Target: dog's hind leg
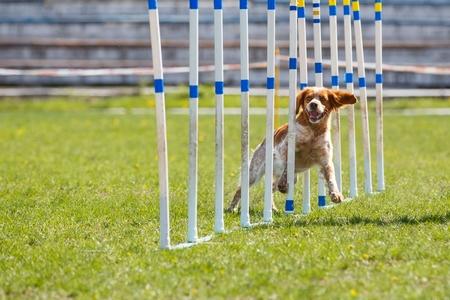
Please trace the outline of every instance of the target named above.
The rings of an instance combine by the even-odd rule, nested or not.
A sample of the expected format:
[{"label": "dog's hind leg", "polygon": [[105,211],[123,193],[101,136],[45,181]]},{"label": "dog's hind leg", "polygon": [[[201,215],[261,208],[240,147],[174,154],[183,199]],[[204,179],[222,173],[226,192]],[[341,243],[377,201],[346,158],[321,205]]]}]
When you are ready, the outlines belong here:
[{"label": "dog's hind leg", "polygon": [[[263,141],[256,149],[252,157],[249,168],[249,185],[250,187],[257,183],[261,178],[264,174],[265,166],[265,141]],[[231,212],[235,210],[239,203],[241,198],[241,186],[239,186],[236,191],[232,200],[228,208],[227,207],[227,212]]]},{"label": "dog's hind leg", "polygon": [[232,200],[229,206],[226,210],[228,212],[233,212],[240,201],[241,197],[241,187],[239,186],[236,191]]}]

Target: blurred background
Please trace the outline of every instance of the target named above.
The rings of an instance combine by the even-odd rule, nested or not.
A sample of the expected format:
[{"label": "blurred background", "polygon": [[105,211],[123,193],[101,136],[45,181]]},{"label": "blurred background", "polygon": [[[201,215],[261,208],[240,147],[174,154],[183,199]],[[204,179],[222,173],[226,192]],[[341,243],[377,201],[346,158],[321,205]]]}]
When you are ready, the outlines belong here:
[{"label": "blurred background", "polygon": [[[42,95],[65,92],[60,87],[91,87],[92,91],[107,95],[132,94],[143,90],[150,92],[152,65],[146,0],[0,0],[0,83],[3,96]],[[426,96],[449,96],[450,82],[450,0],[386,0],[383,7],[384,63],[384,80],[387,97],[391,93],[403,94],[407,88],[411,95]],[[188,68],[175,68],[188,66],[188,1],[182,0],[159,0],[162,45],[166,84],[170,86],[187,85],[188,77]],[[265,83],[266,37],[266,0],[251,0],[250,5],[250,61],[254,64],[251,73],[251,86],[263,87]],[[239,12],[237,0],[224,0],[224,29],[225,63],[228,69],[225,73],[225,83],[227,87],[239,87]],[[289,33],[288,28],[289,2],[280,0],[277,3],[277,38],[280,85],[282,89],[287,87],[287,63],[284,59],[287,54]],[[369,89],[374,88],[374,20],[373,1],[361,0],[361,6],[368,85]],[[207,66],[213,65],[213,18],[212,1],[200,1],[200,65]],[[329,37],[327,1],[322,1],[322,34],[324,63],[329,59]],[[338,1],[340,59],[343,60],[342,2]],[[200,82],[206,84],[213,83],[212,68],[205,67],[206,71],[201,73]],[[308,22],[308,56],[312,59],[312,22]],[[329,68],[325,65],[325,84],[330,85]],[[311,19],[311,3],[307,2],[307,19]],[[311,85],[313,77],[311,69],[309,73]],[[341,84],[345,81],[341,75]]]}]

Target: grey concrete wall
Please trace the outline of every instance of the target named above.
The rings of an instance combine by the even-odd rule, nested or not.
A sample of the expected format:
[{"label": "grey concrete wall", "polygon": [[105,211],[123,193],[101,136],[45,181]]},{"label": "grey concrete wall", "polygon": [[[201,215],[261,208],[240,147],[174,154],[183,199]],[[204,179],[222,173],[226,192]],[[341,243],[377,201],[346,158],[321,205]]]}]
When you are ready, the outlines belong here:
[{"label": "grey concrete wall", "polygon": [[[146,0],[101,1],[97,0],[33,0],[9,1],[1,0],[0,5],[0,67],[22,68],[41,67],[79,67],[86,68],[116,66],[151,66],[151,60]],[[391,0],[384,3],[383,15],[384,49],[384,62],[388,64],[450,66],[450,1]],[[160,4],[161,36],[165,42],[182,42],[188,40],[188,1],[174,0],[162,0]],[[16,76],[12,77],[0,77],[0,84],[75,84],[136,84],[151,78],[132,76],[99,77],[87,78],[74,77],[57,79]],[[449,76],[407,74],[385,72],[385,86],[402,87],[450,87]],[[250,40],[264,41],[266,35],[266,15],[264,1],[256,0],[250,3]],[[366,61],[374,62],[373,1],[361,1]],[[225,41],[239,41],[238,12],[238,1],[224,0]],[[282,55],[287,53],[288,29],[288,2],[278,0],[277,13],[277,37]],[[205,42],[212,42],[212,1],[200,1],[200,39]],[[166,46],[162,51],[165,66],[187,66],[188,45],[177,47]],[[322,13],[322,36],[324,43],[324,59],[329,59],[329,52],[326,47],[328,38],[328,12],[325,4]],[[251,48],[250,58],[253,62],[266,60],[266,49],[260,45]],[[200,49],[200,64],[213,64],[213,50],[210,46]],[[225,63],[239,63],[239,50],[235,48],[225,48]],[[252,85],[263,85],[265,81],[265,70],[252,70]],[[187,84],[187,75],[166,75],[166,81],[170,84]],[[226,84],[237,85],[239,80],[238,72],[225,72]],[[282,64],[281,80],[283,85],[287,85],[287,72]],[[211,82],[211,74],[201,74],[200,81]],[[312,24],[308,21],[308,39],[312,41]],[[372,82],[373,72],[368,71],[368,83]],[[329,72],[325,70],[325,83],[329,82]],[[343,37],[342,25],[338,36]],[[311,18],[310,8],[306,17]],[[338,16],[343,15],[340,7]],[[343,50],[339,55],[343,60]]]}]

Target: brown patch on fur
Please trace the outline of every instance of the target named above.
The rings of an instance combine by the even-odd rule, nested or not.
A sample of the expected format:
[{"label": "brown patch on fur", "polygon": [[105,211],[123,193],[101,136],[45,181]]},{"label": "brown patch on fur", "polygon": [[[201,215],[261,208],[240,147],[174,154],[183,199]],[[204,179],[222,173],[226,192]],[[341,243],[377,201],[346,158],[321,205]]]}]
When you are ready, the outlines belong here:
[{"label": "brown patch on fur", "polygon": [[[345,105],[350,105],[356,103],[357,101],[356,97],[352,94],[344,90],[317,89],[311,88],[306,88],[296,96],[296,106],[297,122],[303,126],[308,126],[312,128],[315,136],[319,136],[325,133],[328,129],[328,121],[330,114],[333,110],[336,110]],[[306,109],[306,106],[314,97],[319,98],[322,104],[326,107],[322,121],[316,124],[310,123],[308,113]]]},{"label": "brown patch on fur", "polygon": [[288,132],[288,123],[284,124],[277,129],[276,130],[274,134],[274,143],[276,144],[280,142],[284,139]]},{"label": "brown patch on fur", "polygon": [[356,103],[357,101],[356,97],[354,96],[355,95],[344,90],[328,90],[328,94],[329,94],[328,98],[330,101],[332,105],[333,110],[336,110],[340,108],[345,105],[351,105]]},{"label": "brown patch on fur", "polygon": [[300,125],[305,126],[309,126],[309,122],[308,117],[306,113],[302,107],[300,110],[300,113],[297,113],[296,120]]},{"label": "brown patch on fur", "polygon": [[300,109],[304,109],[304,105],[306,97],[313,94],[313,90],[311,88],[307,88],[297,94],[296,99],[296,114],[299,114],[300,110]]}]

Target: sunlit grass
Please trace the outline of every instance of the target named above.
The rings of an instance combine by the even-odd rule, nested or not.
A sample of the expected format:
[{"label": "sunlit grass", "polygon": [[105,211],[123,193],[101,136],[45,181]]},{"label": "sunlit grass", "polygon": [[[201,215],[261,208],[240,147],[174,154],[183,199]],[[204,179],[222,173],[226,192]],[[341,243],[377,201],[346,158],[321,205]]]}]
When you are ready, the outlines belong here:
[{"label": "sunlit grass", "polygon": [[[21,298],[209,298],[213,297],[234,298],[355,298],[392,299],[407,298],[444,299],[450,296],[450,238],[449,234],[450,202],[450,117],[425,116],[411,117],[392,115],[385,116],[386,192],[368,197],[362,193],[363,180],[361,134],[358,130],[358,165],[360,198],[331,210],[318,210],[313,199],[313,211],[308,217],[296,218],[276,214],[272,225],[246,230],[239,230],[214,238],[212,242],[181,251],[158,251],[158,181],[154,115],[110,114],[104,108],[117,107],[153,107],[152,96],[108,99],[54,99],[50,101],[0,101],[0,297]],[[184,242],[186,234],[187,196],[188,117],[168,114],[172,244]],[[201,116],[199,138],[199,234],[203,236],[212,233],[214,192],[214,116]],[[225,116],[225,200],[230,201],[237,182],[240,162],[240,116]],[[449,107],[448,100],[421,100],[417,101],[386,101],[386,109],[425,107]],[[254,222],[261,220],[263,188],[261,184],[251,191],[251,217]],[[251,116],[251,144],[254,148],[264,135],[265,116]],[[344,185],[348,190],[346,123],[343,117]],[[186,105],[186,98],[181,93],[167,98],[168,107]],[[239,216],[226,214],[226,228],[236,228],[239,223]],[[211,94],[201,99],[201,105],[212,106],[215,100]],[[227,106],[239,105],[239,97],[226,97]],[[264,97],[252,99],[252,106],[264,106]],[[284,196],[276,194],[278,207],[283,207]],[[296,190],[296,200],[301,199],[301,183]],[[315,170],[313,176],[313,196],[316,191]],[[374,118],[371,118],[372,141],[374,136]],[[374,144],[371,152],[375,159]]]}]

